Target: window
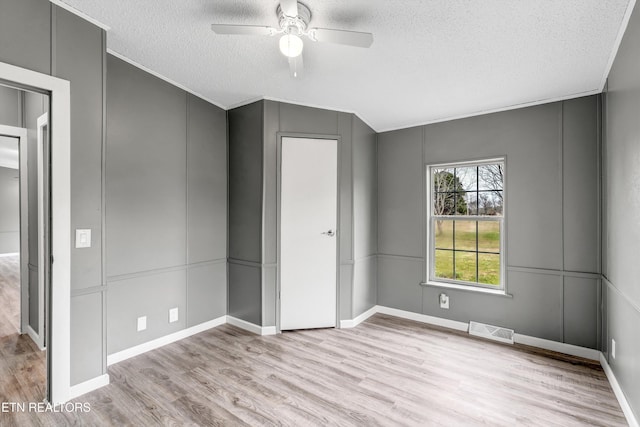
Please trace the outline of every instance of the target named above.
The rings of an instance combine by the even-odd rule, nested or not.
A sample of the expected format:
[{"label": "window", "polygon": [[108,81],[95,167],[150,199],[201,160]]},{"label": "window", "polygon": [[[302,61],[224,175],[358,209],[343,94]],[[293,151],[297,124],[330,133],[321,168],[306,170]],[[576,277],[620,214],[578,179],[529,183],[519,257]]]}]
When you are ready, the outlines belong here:
[{"label": "window", "polygon": [[484,161],[430,166],[429,173],[429,253],[428,278],[430,282],[436,282],[494,289],[500,290],[504,289],[504,268],[503,255],[505,194],[504,189],[504,159],[493,159]]}]

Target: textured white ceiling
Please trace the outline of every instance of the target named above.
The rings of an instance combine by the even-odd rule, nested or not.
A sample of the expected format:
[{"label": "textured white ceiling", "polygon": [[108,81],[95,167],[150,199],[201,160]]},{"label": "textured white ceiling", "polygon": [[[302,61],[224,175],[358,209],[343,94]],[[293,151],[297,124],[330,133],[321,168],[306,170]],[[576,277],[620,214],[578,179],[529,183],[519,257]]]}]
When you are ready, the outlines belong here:
[{"label": "textured white ceiling", "polygon": [[290,79],[286,58],[279,53],[277,37],[227,36],[213,34],[210,23],[277,25],[276,8],[279,0],[63,0],[68,4],[111,28],[108,34],[108,48],[178,83],[226,108],[263,97],[354,112],[379,131],[404,127],[525,104],[596,92],[601,89],[630,0],[303,0],[312,10],[311,26],[373,32],[374,42],[370,50],[304,41],[305,76],[296,80]]}]

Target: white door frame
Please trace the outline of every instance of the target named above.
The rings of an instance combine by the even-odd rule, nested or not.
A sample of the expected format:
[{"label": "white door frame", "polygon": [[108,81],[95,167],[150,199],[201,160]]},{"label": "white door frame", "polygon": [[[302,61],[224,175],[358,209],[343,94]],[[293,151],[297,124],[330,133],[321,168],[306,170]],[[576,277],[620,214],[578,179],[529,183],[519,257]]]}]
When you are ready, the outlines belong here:
[{"label": "white door frame", "polygon": [[336,225],[337,223],[336,248],[336,328],[340,328],[340,238],[341,234],[340,225],[340,213],[341,161],[340,153],[341,147],[341,135],[314,134],[285,132],[276,132],[277,146],[277,243],[276,290],[276,333],[281,333],[281,299],[280,297],[281,289],[281,200],[282,168],[282,138],[318,139],[334,140],[337,141],[337,186],[336,192],[337,198]]},{"label": "white door frame", "polygon": [[47,355],[48,391],[48,400],[53,404],[63,403],[69,400],[71,395],[70,378],[70,268],[71,264],[70,181],[70,82],[58,78],[0,62],[0,80],[18,88],[32,88],[50,92],[51,113],[50,117],[51,165],[51,233],[53,237],[51,241],[51,252],[54,262],[51,266],[51,285],[48,315],[50,317],[47,342],[48,350]]},{"label": "white door frame", "polygon": [[36,153],[37,161],[37,222],[38,226],[37,239],[38,279],[37,278],[38,300],[38,334],[28,325],[29,334],[41,350],[44,350],[47,342],[46,335],[45,308],[46,304],[45,287],[48,271],[46,257],[48,250],[45,248],[49,240],[48,231],[47,215],[49,210],[46,206],[49,198],[46,193],[49,180],[46,178],[45,174],[48,170],[45,166],[46,159],[48,158],[47,147],[45,146],[44,133],[48,131],[48,112],[37,118],[37,125],[36,129],[37,135]]},{"label": "white door frame", "polygon": [[18,139],[19,159],[19,194],[20,250],[20,334],[28,333],[29,314],[28,295],[28,283],[29,279],[28,262],[29,253],[28,248],[28,191],[27,180],[28,176],[27,163],[27,130],[24,128],[2,125],[0,125],[0,136],[6,136]]}]

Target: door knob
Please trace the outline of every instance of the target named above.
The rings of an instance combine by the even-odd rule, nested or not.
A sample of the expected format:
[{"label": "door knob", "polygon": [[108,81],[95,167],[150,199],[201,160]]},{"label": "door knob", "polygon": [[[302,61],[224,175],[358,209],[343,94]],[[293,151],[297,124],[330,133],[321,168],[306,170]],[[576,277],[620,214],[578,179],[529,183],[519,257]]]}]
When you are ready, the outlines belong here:
[{"label": "door knob", "polygon": [[335,236],[336,232],[335,231],[330,229],[331,230],[325,231],[327,232],[323,232],[320,234],[326,235],[330,237],[331,237]]}]

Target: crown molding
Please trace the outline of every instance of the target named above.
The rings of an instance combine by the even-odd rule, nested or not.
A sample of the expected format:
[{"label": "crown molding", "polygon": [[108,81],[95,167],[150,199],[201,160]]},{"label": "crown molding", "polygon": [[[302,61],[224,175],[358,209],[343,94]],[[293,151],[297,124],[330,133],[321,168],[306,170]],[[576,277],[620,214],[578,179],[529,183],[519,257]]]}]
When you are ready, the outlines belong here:
[{"label": "crown molding", "polygon": [[87,21],[108,32],[112,29],[107,25],[87,15],[79,10],[68,4],[60,0],[48,0],[53,4]]}]

